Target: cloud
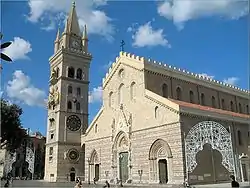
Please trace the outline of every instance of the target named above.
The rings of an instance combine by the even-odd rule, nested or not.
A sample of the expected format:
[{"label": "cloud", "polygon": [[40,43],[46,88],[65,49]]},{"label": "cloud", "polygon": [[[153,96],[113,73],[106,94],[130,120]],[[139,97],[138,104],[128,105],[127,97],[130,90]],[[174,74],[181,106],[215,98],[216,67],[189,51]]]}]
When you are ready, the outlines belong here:
[{"label": "cloud", "polygon": [[223,80],[223,82],[231,85],[236,85],[239,80],[239,78],[235,77],[230,77],[228,78]]},{"label": "cloud", "polygon": [[4,53],[10,57],[13,61],[20,59],[28,59],[28,58],[27,54],[32,51],[31,44],[27,41],[19,37],[14,37],[14,41],[12,41],[12,44],[8,47],[3,50],[3,54]]},{"label": "cloud", "polygon": [[127,31],[132,32],[134,29],[135,31],[133,35],[132,34],[132,39],[134,40],[132,45],[135,47],[139,47],[154,46],[159,46],[157,45],[171,47],[168,41],[163,33],[163,29],[154,30],[151,25],[151,22],[149,22],[144,25],[139,26],[136,30],[131,27],[128,28]]},{"label": "cloud", "polygon": [[[107,5],[107,0],[94,0],[90,1],[76,0],[76,8],[80,26],[82,30],[86,23],[88,28],[88,33],[97,34],[105,37],[109,40],[113,39],[112,35],[114,34],[114,26],[110,22],[113,20],[107,16],[105,12],[101,10],[98,10],[99,7]],[[44,26],[41,28],[49,31],[56,28],[55,27],[59,23],[64,22],[65,24],[66,17],[72,5],[71,4],[72,2],[68,0],[28,0],[28,4],[30,8],[30,12],[28,16],[28,20],[34,23],[40,23],[41,25],[47,21],[50,23],[46,26]]]},{"label": "cloud", "polygon": [[214,79],[215,76],[212,76],[205,73],[202,73],[197,75],[205,77],[207,78]]},{"label": "cloud", "polygon": [[102,97],[103,91],[101,86],[100,86],[96,88],[92,88],[94,89],[90,92],[89,93],[89,103],[103,102],[102,101]]},{"label": "cloud", "polygon": [[207,17],[216,16],[225,18],[230,19],[237,19],[248,14],[249,11],[248,6],[248,0],[164,0],[164,2],[158,4],[158,11],[159,15],[173,21],[177,26],[182,27],[183,27],[184,22],[191,20],[196,19],[203,17]]},{"label": "cloud", "polygon": [[45,99],[46,95],[44,91],[37,88],[32,85],[30,81],[30,78],[26,75],[20,70],[16,70],[13,74],[13,79],[10,81],[8,81],[7,89],[6,89],[8,97],[9,97],[12,99],[17,100],[30,106],[45,106]]}]

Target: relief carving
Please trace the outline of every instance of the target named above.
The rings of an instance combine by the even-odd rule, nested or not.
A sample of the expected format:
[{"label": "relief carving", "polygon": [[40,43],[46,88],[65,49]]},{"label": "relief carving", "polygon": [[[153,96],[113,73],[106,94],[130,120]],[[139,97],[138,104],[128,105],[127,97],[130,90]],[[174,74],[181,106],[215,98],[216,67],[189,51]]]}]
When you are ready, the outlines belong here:
[{"label": "relief carving", "polygon": [[49,93],[48,108],[50,109],[54,106],[58,105],[59,103],[60,93],[59,95],[58,87],[56,86],[54,87],[52,87]]}]

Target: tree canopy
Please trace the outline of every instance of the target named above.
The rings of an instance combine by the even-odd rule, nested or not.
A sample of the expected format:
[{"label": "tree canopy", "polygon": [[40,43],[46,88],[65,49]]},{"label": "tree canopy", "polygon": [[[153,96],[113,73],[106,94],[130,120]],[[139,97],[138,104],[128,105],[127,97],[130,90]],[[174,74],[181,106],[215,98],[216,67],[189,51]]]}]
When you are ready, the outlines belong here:
[{"label": "tree canopy", "polygon": [[6,145],[7,149],[11,151],[12,151],[19,147],[27,136],[26,130],[22,128],[21,123],[20,117],[22,114],[22,109],[18,106],[19,105],[7,103],[9,102],[1,98],[1,143],[5,143],[6,144],[1,144],[1,146]]}]

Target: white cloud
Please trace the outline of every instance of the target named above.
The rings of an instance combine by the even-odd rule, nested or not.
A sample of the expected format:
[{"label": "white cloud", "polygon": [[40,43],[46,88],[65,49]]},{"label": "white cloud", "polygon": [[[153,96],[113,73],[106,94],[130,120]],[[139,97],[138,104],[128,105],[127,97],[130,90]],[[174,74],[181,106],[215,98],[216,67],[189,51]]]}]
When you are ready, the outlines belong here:
[{"label": "white cloud", "polygon": [[3,54],[4,53],[10,57],[13,61],[20,59],[28,59],[28,58],[27,54],[32,51],[31,44],[27,41],[19,37],[14,37],[14,41],[10,41],[13,43],[11,45],[3,50]]},{"label": "white cloud", "polygon": [[100,86],[96,88],[92,88],[94,89],[90,92],[89,93],[89,103],[102,102],[102,97],[103,91],[101,86]]},{"label": "white cloud", "polygon": [[9,97],[12,99],[17,100],[30,106],[45,106],[45,97],[46,95],[44,91],[37,88],[32,85],[30,81],[30,78],[26,75],[20,70],[16,70],[13,74],[13,78],[12,80],[8,82],[7,89],[6,89],[8,97]]},{"label": "white cloud", "polygon": [[236,85],[239,80],[239,78],[235,77],[230,77],[228,78],[223,80],[223,82],[231,85]]},{"label": "white cloud", "polygon": [[205,73],[202,73],[197,75],[205,77],[207,78],[214,79],[215,76],[212,76]]},{"label": "white cloud", "polygon": [[159,4],[158,9],[158,14],[168,19],[173,21],[177,26],[183,27],[184,22],[194,19],[197,19],[203,17],[217,16],[229,19],[237,19],[247,14],[248,14],[249,9],[248,8],[248,0],[165,0],[164,2]]},{"label": "white cloud", "polygon": [[[163,33],[163,29],[154,30],[151,25],[151,22],[149,22],[144,25],[139,26],[135,32],[132,36],[133,41],[134,40],[132,45],[136,47],[157,46],[159,45],[164,46],[171,47],[168,41]],[[128,31],[132,31],[133,30],[130,26],[128,29]]]},{"label": "white cloud", "polygon": [[[104,36],[109,40],[113,39],[112,35],[114,34],[114,26],[110,22],[113,20],[107,16],[104,11],[98,10],[98,7],[103,6],[107,4],[107,0],[96,0],[90,1],[76,0],[76,7],[77,13],[79,20],[80,27],[83,28],[86,23],[88,28],[88,33],[98,34],[99,35]],[[71,9],[71,5],[72,1],[66,0],[28,0],[28,4],[30,8],[30,12],[28,18],[28,20],[34,23],[40,22],[44,22],[50,20],[50,25],[41,27],[47,31],[55,28],[56,23],[60,22],[65,21],[65,17]]]}]

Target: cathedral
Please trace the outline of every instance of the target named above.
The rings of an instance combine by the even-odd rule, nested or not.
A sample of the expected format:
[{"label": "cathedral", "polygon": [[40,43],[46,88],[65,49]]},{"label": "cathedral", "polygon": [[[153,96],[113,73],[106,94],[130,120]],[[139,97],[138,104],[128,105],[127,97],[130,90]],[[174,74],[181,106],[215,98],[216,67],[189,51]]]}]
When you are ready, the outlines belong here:
[{"label": "cathedral", "polygon": [[185,181],[195,184],[215,183],[229,181],[229,175],[234,174],[239,182],[250,181],[250,172],[249,157],[250,153],[249,104],[249,91],[194,73],[126,52],[120,52],[102,82],[103,94],[103,104],[93,120],[88,126],[89,69],[92,57],[88,50],[88,38],[86,25],[81,35],[74,3],[62,34],[58,31],[54,46],[54,54],[50,59],[51,74],[50,79],[50,91],[48,105],[48,117],[45,166],[45,180],[53,182],[58,181],[74,181],[78,177],[87,182],[95,180],[102,182],[107,180],[112,183],[118,180],[125,183],[158,184],[181,184]]}]

